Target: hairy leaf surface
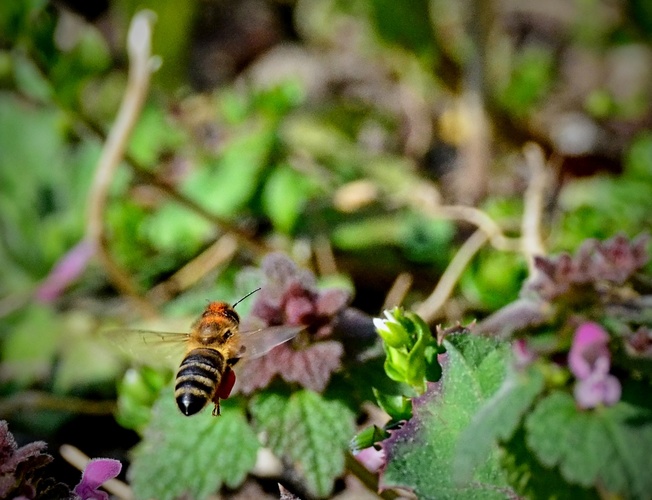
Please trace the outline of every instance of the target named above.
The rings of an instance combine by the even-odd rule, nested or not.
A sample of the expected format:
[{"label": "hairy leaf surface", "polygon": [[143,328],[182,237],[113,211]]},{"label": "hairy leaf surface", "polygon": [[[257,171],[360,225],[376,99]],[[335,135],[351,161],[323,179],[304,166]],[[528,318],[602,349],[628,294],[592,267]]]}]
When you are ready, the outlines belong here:
[{"label": "hairy leaf surface", "polygon": [[268,391],[260,394],[252,402],[251,409],[259,429],[265,432],[268,444],[275,453],[292,460],[305,478],[307,487],[315,496],[326,497],[332,490],[334,480],[344,471],[344,455],[354,431],[354,414],[341,400],[329,400],[311,390],[302,390],[294,393]]},{"label": "hairy leaf surface", "polygon": [[429,391],[423,396],[413,400],[413,418],[384,442],[387,464],[382,477],[382,487],[407,487],[413,489],[419,498],[504,498],[510,491],[499,467],[497,454],[488,454],[485,461],[474,473],[472,479],[462,484],[455,484],[452,475],[456,446],[461,432],[468,426],[477,410],[488,397],[497,390],[503,378],[507,357],[506,346],[485,338],[469,335],[458,335],[445,342],[447,352],[443,366],[443,375],[440,382],[429,384]]},{"label": "hairy leaf surface", "polygon": [[223,483],[234,489],[243,482],[248,472],[254,467],[259,443],[254,432],[247,422],[244,411],[231,400],[223,401],[221,417],[213,417],[209,408],[192,417],[183,416],[176,406],[172,392],[166,389],[154,407],[152,420],[145,431],[143,440],[134,450],[134,459],[128,473],[136,498],[174,499],[184,495],[194,499],[205,498],[219,489]]},{"label": "hairy leaf surface", "polygon": [[549,467],[558,466],[562,475],[568,482],[586,487],[600,485],[605,491],[630,498],[647,498],[652,490],[652,455],[649,451],[652,447],[652,425],[650,421],[650,405],[648,401],[643,407],[627,401],[628,390],[622,401],[612,407],[586,411],[578,409],[572,396],[566,392],[557,391],[541,401],[526,420],[527,444],[542,464]]},{"label": "hairy leaf surface", "polygon": [[455,479],[459,481],[470,481],[474,468],[481,464],[486,457],[492,452],[492,446],[499,440],[508,440],[517,429],[525,413],[544,388],[544,380],[542,375],[537,369],[531,369],[523,373],[509,373],[499,391],[483,405],[473,418],[470,425],[463,431],[458,443],[454,466]]}]

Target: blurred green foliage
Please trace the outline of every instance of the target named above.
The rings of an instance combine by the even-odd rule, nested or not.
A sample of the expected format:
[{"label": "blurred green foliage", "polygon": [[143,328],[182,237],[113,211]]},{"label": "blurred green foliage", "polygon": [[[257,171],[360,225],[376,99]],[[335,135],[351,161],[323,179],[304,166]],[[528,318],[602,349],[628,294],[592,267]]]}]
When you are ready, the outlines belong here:
[{"label": "blurred green foliage", "polygon": [[[0,1],[0,394],[9,399],[31,389],[58,396],[118,398],[117,422],[144,437],[135,454],[129,481],[142,497],[206,496],[224,484],[235,489],[253,467],[256,451],[263,443],[297,467],[310,495],[327,496],[344,470],[344,453],[366,401],[379,405],[395,423],[413,418],[413,397],[440,376],[439,349],[420,317],[406,320],[411,337],[384,351],[377,345],[365,353],[351,352],[325,395],[283,387],[226,403],[219,423],[205,414],[189,421],[178,414],[168,387],[171,372],[148,366],[129,369],[96,339],[100,327],[132,326],[140,311],[129,309],[97,259],[78,281],[51,303],[35,300],[34,292],[65,253],[84,238],[89,191],[101,149],[127,88],[127,61],[124,44],[130,16],[145,5],[157,13],[152,51],[163,60],[111,187],[103,218],[108,251],[160,312],[165,320],[181,319],[186,329],[210,299],[231,300],[259,285],[241,291],[235,274],[273,249],[283,249],[304,265],[318,264],[324,282],[339,280],[358,293],[354,305],[375,315],[397,274],[406,272],[414,279],[405,303],[425,299],[469,233],[469,223],[435,217],[435,203],[457,203],[455,173],[474,158],[468,132],[477,124],[459,106],[466,91],[482,92],[493,137],[486,168],[485,196],[477,205],[510,236],[519,236],[523,205],[516,157],[524,140],[538,140],[554,151],[550,138],[564,110],[587,113],[602,133],[582,178],[561,172],[542,225],[548,250],[574,250],[588,237],[606,238],[620,231],[631,236],[652,228],[652,136],[649,130],[649,74],[619,67],[629,46],[645,59],[652,36],[652,12],[646,0],[629,0],[616,17],[599,2],[580,2],[562,21],[555,17],[498,6],[422,0],[404,4],[390,1],[250,2],[244,13],[258,21],[286,9],[267,34],[261,21],[249,40],[281,39],[298,53],[262,71],[279,46],[258,47],[248,61],[236,21],[219,31],[228,50],[197,59],[207,67],[242,56],[250,68],[201,94],[192,87],[192,61],[214,45],[194,32],[199,22],[215,14],[206,3],[112,1],[104,20],[60,32],[64,15],[51,1]],[[449,430],[434,422],[426,445],[413,456],[414,445],[398,446],[385,484],[412,485],[421,493],[437,488],[456,491],[449,477],[422,476],[423,463],[455,461],[451,443],[484,400],[502,397],[526,407],[531,387],[493,396],[505,349],[473,354],[451,343],[451,370],[443,382],[465,380],[471,385],[447,387],[432,408],[452,415]],[[489,314],[516,299],[528,269],[522,256],[487,246],[475,255],[459,279],[441,321]],[[507,465],[511,485],[522,479],[524,492],[545,491],[536,481],[525,484],[519,462],[534,475],[547,472],[518,445],[524,428],[509,428],[512,435],[501,457],[490,456],[481,477],[497,488],[507,481],[495,474],[499,462]],[[236,255],[195,271],[219,237],[229,232],[238,233]],[[24,430],[56,431],[66,419],[37,408],[21,421]],[[563,61],[586,68],[589,84],[575,97],[573,75]],[[170,277],[190,265],[194,280],[178,289]],[[234,463],[233,472],[212,469],[193,475],[204,463]],[[444,116],[453,114],[462,126],[445,136]],[[471,425],[469,442],[497,419]],[[452,149],[453,167],[437,156],[445,145]],[[508,432],[497,424],[488,434],[509,440]],[[156,481],[178,470],[185,482]],[[622,425],[618,415],[590,425]],[[600,172],[604,158],[619,167]],[[630,439],[627,428],[610,447]],[[245,302],[238,309],[243,318],[249,307]],[[464,176],[469,186],[483,180]],[[540,429],[539,452],[547,432]],[[366,443],[382,436],[372,431]],[[476,79],[480,63],[486,75]],[[647,484],[635,484],[634,494]]]}]

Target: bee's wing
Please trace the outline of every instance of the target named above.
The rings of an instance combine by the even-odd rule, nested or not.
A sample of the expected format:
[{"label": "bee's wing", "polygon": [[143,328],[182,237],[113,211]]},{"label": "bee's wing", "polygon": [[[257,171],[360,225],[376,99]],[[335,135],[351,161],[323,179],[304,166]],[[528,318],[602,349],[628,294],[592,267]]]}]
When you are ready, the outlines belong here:
[{"label": "bee's wing", "polygon": [[301,326],[276,326],[258,329],[251,331],[241,332],[241,346],[245,347],[241,357],[246,358],[257,358],[263,356],[275,347],[294,338],[297,334],[306,327]]},{"label": "bee's wing", "polygon": [[189,333],[165,332],[136,329],[113,329],[101,333],[101,337],[105,340],[105,343],[115,348],[125,357],[132,362],[158,367],[171,367],[178,364],[185,351],[185,346],[189,337]]}]

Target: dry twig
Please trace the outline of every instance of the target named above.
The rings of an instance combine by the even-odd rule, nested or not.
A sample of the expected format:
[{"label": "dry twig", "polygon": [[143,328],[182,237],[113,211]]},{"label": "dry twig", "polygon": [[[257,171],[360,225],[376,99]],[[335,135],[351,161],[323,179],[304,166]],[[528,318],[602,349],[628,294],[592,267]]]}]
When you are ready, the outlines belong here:
[{"label": "dry twig", "polygon": [[237,238],[232,233],[227,233],[218,238],[211,246],[185,265],[164,282],[160,283],[151,290],[147,295],[156,302],[163,302],[167,300],[172,296],[188,288],[197,282],[209,272],[219,266],[226,263],[233,257],[237,250],[238,244]]},{"label": "dry twig", "polygon": [[549,185],[549,175],[545,163],[543,151],[537,144],[528,143],[524,146],[523,151],[528,168],[530,177],[524,197],[524,213],[522,219],[522,251],[527,260],[531,277],[535,271],[534,264],[534,257],[538,255],[544,255],[545,251],[541,236],[541,223],[545,193]]},{"label": "dry twig", "polygon": [[108,250],[104,225],[104,215],[108,198],[108,192],[116,170],[124,154],[128,140],[138,118],[148,91],[151,73],[155,68],[155,59],[151,57],[151,27],[153,16],[152,11],[141,11],[135,15],[130,26],[128,37],[128,49],[130,64],[128,84],[116,119],[108,135],[101,154],[90,190],[86,233],[86,237],[93,245],[102,264],[116,287],[131,298],[146,315],[156,316],[156,310],[138,291],[130,276],[113,258]]},{"label": "dry twig", "polygon": [[381,310],[390,309],[401,304],[413,283],[413,276],[409,273],[403,272],[398,275],[394,281],[388,293],[387,293]]},{"label": "dry twig", "polygon": [[431,322],[436,318],[437,314],[452,292],[456,284],[466,267],[474,256],[482,247],[487,242],[488,238],[485,232],[479,229],[474,232],[465,242],[460,248],[442,275],[437,285],[432,293],[424,302],[420,304],[416,311],[426,322]]}]

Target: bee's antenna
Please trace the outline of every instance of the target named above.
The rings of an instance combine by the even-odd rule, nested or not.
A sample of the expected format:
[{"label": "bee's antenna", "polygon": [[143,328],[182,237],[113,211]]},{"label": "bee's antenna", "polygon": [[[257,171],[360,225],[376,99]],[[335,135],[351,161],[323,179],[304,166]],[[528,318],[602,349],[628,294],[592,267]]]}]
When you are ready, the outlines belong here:
[{"label": "bee's antenna", "polygon": [[261,287],[258,288],[250,292],[241,298],[232,305],[232,306],[234,309],[236,305],[241,302],[245,299],[261,289]]}]

